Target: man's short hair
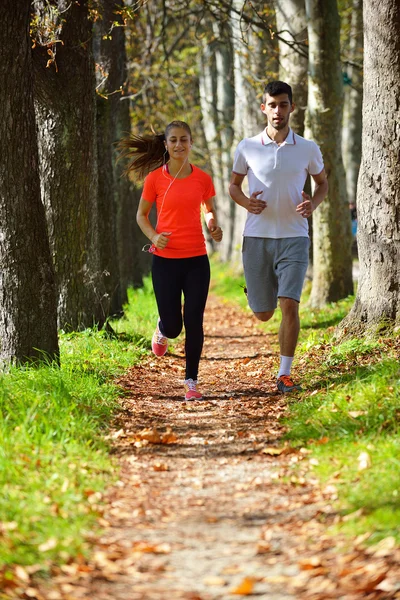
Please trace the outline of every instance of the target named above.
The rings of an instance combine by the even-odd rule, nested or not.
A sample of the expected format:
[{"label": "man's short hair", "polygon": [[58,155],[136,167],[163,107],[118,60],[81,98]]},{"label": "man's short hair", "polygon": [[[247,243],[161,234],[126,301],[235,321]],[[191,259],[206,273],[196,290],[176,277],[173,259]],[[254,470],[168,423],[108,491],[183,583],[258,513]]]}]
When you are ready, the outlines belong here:
[{"label": "man's short hair", "polygon": [[264,89],[263,96],[263,101],[265,104],[267,94],[272,97],[274,97],[283,94],[287,94],[289,98],[290,104],[292,104],[292,89],[290,85],[282,81],[272,81],[267,84]]}]

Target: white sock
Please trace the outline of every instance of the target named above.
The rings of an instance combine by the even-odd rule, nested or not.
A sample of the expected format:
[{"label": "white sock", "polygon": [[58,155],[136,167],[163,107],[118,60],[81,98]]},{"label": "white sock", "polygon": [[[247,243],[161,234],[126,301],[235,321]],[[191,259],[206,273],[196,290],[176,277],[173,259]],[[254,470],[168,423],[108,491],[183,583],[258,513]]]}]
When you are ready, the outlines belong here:
[{"label": "white sock", "polygon": [[278,374],[278,378],[282,375],[290,375],[291,372],[291,368],[294,357],[289,357],[280,355],[280,365]]}]

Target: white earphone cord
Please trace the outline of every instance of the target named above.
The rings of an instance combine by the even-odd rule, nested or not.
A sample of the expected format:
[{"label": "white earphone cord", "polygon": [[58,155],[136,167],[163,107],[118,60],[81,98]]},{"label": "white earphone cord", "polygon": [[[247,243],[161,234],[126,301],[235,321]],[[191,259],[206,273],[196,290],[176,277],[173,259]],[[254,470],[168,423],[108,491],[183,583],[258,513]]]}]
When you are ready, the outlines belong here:
[{"label": "white earphone cord", "polygon": [[[177,173],[169,184],[165,193],[162,200],[160,210],[157,214],[157,221],[155,226],[155,230],[157,230],[157,226],[161,215],[165,199],[168,192],[174,182],[183,168],[187,161],[187,158],[186,158]],[[151,244],[145,244],[141,250],[145,252],[154,253],[156,248],[153,243]],[[165,164],[162,169],[163,176],[167,178],[167,175],[165,175],[165,170],[167,169],[167,165]]]}]

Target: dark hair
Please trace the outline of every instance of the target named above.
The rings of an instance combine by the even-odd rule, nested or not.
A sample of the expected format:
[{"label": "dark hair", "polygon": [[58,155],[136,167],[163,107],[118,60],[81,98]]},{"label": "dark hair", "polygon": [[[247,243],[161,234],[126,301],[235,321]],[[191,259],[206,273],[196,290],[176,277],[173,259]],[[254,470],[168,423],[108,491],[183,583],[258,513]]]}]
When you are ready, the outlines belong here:
[{"label": "dark hair", "polygon": [[128,164],[124,172],[126,175],[131,174],[135,180],[143,180],[147,174],[169,161],[169,154],[165,147],[165,142],[172,128],[178,127],[186,130],[191,139],[192,137],[191,131],[188,124],[182,121],[176,120],[168,124],[164,133],[160,134],[144,135],[142,136],[133,134],[128,137],[121,140],[118,145],[120,153],[120,158],[128,159]]},{"label": "dark hair", "polygon": [[289,98],[290,104],[292,104],[292,89],[290,85],[282,81],[272,81],[265,86],[263,93],[263,102],[265,103],[266,98],[267,94],[272,97],[274,97],[283,94],[287,94]]}]

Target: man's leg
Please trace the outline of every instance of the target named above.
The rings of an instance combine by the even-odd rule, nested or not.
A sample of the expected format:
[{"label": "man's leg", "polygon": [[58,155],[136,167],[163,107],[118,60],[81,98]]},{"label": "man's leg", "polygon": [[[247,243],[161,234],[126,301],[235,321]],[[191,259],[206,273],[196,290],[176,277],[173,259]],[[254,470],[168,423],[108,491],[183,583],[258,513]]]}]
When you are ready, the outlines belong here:
[{"label": "man's leg", "polygon": [[271,319],[274,313],[274,310],[270,311],[260,312],[254,312],[255,317],[259,320],[263,322],[266,322]]},{"label": "man's leg", "polygon": [[294,357],[297,342],[300,329],[299,310],[299,303],[295,300],[290,298],[282,297],[279,300],[282,315],[282,319],[279,331],[279,336],[280,352],[282,356],[290,357]]},{"label": "man's leg", "polygon": [[299,385],[295,385],[290,377],[291,369],[297,343],[300,328],[299,311],[299,305],[297,301],[290,298],[282,297],[279,299],[282,315],[282,319],[279,331],[280,357],[280,365],[278,375],[277,384],[279,391],[285,393],[301,389]]}]

